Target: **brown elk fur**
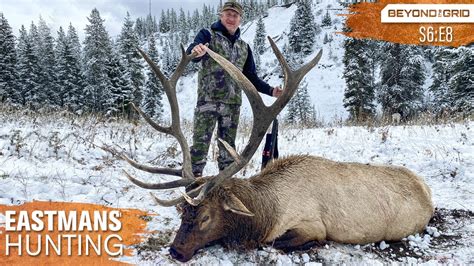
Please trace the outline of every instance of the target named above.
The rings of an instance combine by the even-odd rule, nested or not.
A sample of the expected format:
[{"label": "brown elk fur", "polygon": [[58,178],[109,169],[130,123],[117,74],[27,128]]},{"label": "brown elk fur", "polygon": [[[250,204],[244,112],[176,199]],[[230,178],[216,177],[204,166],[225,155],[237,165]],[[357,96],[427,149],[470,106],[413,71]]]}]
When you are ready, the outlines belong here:
[{"label": "brown elk fur", "polygon": [[[240,179],[232,178],[225,181],[208,195],[205,201],[196,207],[186,206],[198,212],[201,207],[219,211],[212,218],[220,224],[213,229],[214,237],[229,243],[240,243],[251,242],[272,244],[280,248],[291,248],[316,240],[331,240],[344,243],[362,244],[387,240],[399,240],[408,235],[422,231],[431,217],[434,209],[429,188],[422,179],[404,167],[337,162],[319,157],[300,155],[277,160],[259,174],[248,179]],[[230,195],[235,195],[254,216],[246,216],[222,210],[222,204]],[[188,243],[186,248],[202,246],[208,243]],[[186,212],[182,216],[183,221],[189,221],[190,217],[186,217]]]}]

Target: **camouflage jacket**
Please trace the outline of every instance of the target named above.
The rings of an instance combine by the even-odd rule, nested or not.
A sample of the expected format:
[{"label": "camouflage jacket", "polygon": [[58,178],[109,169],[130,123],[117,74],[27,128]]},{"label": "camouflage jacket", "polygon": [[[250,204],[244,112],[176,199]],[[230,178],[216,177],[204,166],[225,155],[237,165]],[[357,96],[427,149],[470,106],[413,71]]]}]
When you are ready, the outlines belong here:
[{"label": "camouflage jacket", "polygon": [[[218,21],[212,25],[210,30],[203,29],[198,35],[193,43],[188,47],[187,51],[189,54],[193,47],[199,43],[209,43],[209,48],[223,56],[241,70],[246,77],[252,82],[259,92],[271,95],[273,90],[267,83],[257,77],[252,53],[247,43],[240,39],[240,29],[238,29],[235,35],[229,36],[223,25]],[[198,74],[198,102],[217,102],[240,105],[242,101],[242,96],[241,89],[225,70],[216,62],[207,55],[193,61],[201,61],[202,66]]]}]

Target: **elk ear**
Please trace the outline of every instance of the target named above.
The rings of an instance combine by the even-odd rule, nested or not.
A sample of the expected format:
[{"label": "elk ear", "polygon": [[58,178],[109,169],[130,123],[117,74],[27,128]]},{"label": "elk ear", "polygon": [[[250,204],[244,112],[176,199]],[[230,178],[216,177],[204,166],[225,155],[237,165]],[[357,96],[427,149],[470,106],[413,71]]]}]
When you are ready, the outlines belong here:
[{"label": "elk ear", "polygon": [[240,199],[236,197],[233,193],[229,192],[222,204],[224,210],[233,212],[234,213],[241,215],[248,216],[254,216],[254,214],[248,210],[246,206],[242,203]]}]

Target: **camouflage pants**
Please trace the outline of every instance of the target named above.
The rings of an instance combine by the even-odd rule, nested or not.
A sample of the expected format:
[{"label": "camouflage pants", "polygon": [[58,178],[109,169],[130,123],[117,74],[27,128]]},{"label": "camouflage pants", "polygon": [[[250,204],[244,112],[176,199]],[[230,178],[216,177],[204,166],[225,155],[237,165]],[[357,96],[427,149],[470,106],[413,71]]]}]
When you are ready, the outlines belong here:
[{"label": "camouflage pants", "polygon": [[[240,105],[227,104],[223,103],[216,103],[204,102],[197,105],[194,112],[194,120],[193,143],[191,150],[193,173],[197,174],[201,174],[206,164],[206,160],[212,135],[217,121],[217,137],[223,139],[235,148],[235,141],[240,112]],[[233,159],[220,142],[218,142],[219,151],[218,158],[218,166],[220,171],[233,162]]]}]

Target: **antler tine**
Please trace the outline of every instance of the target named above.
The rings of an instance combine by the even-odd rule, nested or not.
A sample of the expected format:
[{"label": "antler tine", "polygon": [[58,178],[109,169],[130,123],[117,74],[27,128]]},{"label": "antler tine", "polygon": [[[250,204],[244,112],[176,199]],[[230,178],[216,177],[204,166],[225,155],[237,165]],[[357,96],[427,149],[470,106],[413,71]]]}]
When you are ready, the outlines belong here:
[{"label": "antler tine", "polygon": [[296,81],[298,85],[307,73],[313,68],[317,65],[320,60],[322,56],[323,50],[321,49],[318,53],[312,60],[301,67],[297,70],[295,72],[296,77],[297,75]]},{"label": "antler tine", "polygon": [[153,167],[145,165],[140,164],[123,153],[116,150],[110,147],[106,146],[100,146],[96,145],[94,146],[98,147],[103,150],[110,153],[119,158],[126,161],[127,162],[132,166],[137,169],[147,172],[155,174],[163,174],[177,176],[181,176],[182,174],[182,170],[180,169],[163,168],[157,167]]},{"label": "antler tine", "polygon": [[187,193],[183,193],[184,195],[175,199],[168,200],[164,200],[160,199],[150,192],[150,194],[154,200],[156,204],[157,204],[164,207],[171,207],[179,204],[185,202],[187,198],[194,197],[197,195],[203,186],[205,184],[201,184],[201,185]]},{"label": "antler tine", "polygon": [[286,60],[283,56],[279,49],[273,40],[270,36],[266,36],[269,41],[272,49],[280,64],[282,68],[285,79],[285,83],[286,83],[286,79],[290,76],[291,70]]},{"label": "antler tine", "polygon": [[273,40],[269,35],[268,39],[271,45],[273,51],[279,61],[282,68],[284,72],[284,89],[282,95],[271,105],[270,109],[272,114],[278,114],[283,109],[293,96],[297,89],[301,81],[306,74],[318,63],[322,56],[322,48],[319,52],[312,60],[295,71],[291,70],[286,60]]},{"label": "antler tine", "polygon": [[155,122],[145,113],[138,107],[133,103],[131,103],[132,107],[144,118],[146,122],[152,126],[156,130],[165,134],[173,135],[174,134],[170,127],[164,127],[159,125]]},{"label": "antler tine", "polygon": [[164,74],[163,74],[159,68],[148,56],[144,51],[139,48],[137,48],[137,49],[140,54],[145,60],[147,62],[154,72],[158,77],[160,81],[163,85],[166,91],[167,88],[168,80]]},{"label": "antler tine", "polygon": [[252,108],[254,119],[252,130],[248,143],[245,147],[240,156],[232,155],[240,160],[235,161],[217,175],[211,178],[207,181],[197,197],[193,199],[186,199],[190,204],[195,205],[199,204],[213,188],[217,186],[226,179],[237,173],[241,169],[248,163],[256,151],[259,145],[272,121],[281,111],[286,105],[294,94],[303,77],[319,62],[322,54],[322,50],[308,63],[296,71],[292,71],[276,45],[272,39],[268,37],[273,50],[283,69],[285,78],[284,85],[285,89],[280,97],[269,107],[265,106],[261,98],[258,94],[255,88],[239,70],[224,58],[216,54],[208,48],[208,54],[222,66],[243,89],[249,99]]},{"label": "antler tine", "polygon": [[147,189],[167,189],[179,187],[183,186],[187,186],[196,180],[192,179],[181,179],[164,183],[160,183],[154,184],[145,183],[137,179],[132,176],[127,172],[124,169],[123,171],[128,179],[133,183],[138,186]]},{"label": "antler tine", "polygon": [[182,57],[170,79],[170,83],[174,89],[178,80],[191,60],[195,58],[196,54],[194,53],[193,53],[189,55],[187,54],[183,44],[180,45]]},{"label": "antler tine", "polygon": [[190,55],[186,54],[182,45],[181,44],[182,53],[182,57],[175,71],[170,79],[167,79],[156,64],[146,55],[146,53],[139,49],[138,50],[142,56],[156,74],[162,83],[170,105],[171,113],[171,126],[168,128],[162,127],[153,122],[143,111],[139,111],[140,115],[153,127],[159,131],[174,136],[177,140],[181,148],[183,155],[183,159],[182,178],[189,179],[193,178],[191,162],[191,157],[188,144],[180,126],[180,119],[178,103],[176,93],[176,85],[177,81],[184,71],[187,65],[195,56],[194,54]]}]

